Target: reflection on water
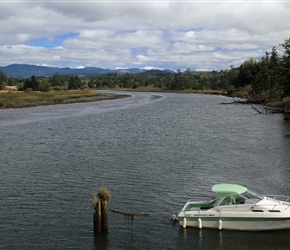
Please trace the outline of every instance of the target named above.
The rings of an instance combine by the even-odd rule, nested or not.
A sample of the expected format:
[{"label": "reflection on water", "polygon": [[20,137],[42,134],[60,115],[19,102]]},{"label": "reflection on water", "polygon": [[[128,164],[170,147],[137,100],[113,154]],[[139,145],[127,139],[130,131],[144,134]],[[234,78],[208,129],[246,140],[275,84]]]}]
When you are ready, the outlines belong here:
[{"label": "reflection on water", "polygon": [[250,249],[264,249],[268,250],[277,249],[289,249],[289,243],[288,239],[290,231],[289,230],[283,231],[259,232],[249,232],[227,231],[221,231],[210,229],[203,229],[187,228],[185,229],[180,229],[179,239],[184,242],[186,247],[183,249],[218,249],[222,250],[233,249],[237,250]]},{"label": "reflection on water", "polygon": [[108,237],[108,232],[101,232],[94,234],[94,249],[99,250],[99,249],[106,250],[111,249],[109,248]]}]

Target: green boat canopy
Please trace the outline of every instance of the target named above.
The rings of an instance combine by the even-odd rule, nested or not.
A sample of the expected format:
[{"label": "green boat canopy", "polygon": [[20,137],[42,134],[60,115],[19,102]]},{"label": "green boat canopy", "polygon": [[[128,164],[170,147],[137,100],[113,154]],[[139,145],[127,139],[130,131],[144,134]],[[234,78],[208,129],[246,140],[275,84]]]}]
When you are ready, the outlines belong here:
[{"label": "green boat canopy", "polygon": [[243,193],[247,191],[247,188],[243,186],[235,184],[217,184],[212,187],[212,191],[220,195],[235,194],[239,194]]}]

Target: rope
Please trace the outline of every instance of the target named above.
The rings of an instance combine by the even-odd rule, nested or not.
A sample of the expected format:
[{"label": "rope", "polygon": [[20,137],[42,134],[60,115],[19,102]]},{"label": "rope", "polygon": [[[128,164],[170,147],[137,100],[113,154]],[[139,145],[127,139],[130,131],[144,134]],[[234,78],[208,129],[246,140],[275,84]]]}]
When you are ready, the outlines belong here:
[{"label": "rope", "polygon": [[[136,217],[140,217],[152,215],[168,215],[168,212],[154,212],[150,213],[144,212],[140,212],[136,213],[132,212],[126,212],[118,210],[112,209],[108,209],[112,212],[123,215],[126,217],[130,217],[133,222],[135,216]],[[170,218],[169,217],[170,221],[173,221],[178,222],[178,219],[176,215],[174,214],[172,214]]]},{"label": "rope", "polygon": [[131,216],[132,214],[144,216],[145,214],[146,216],[153,215],[164,214],[168,214],[171,212],[166,211],[168,212],[135,212],[137,213],[131,212],[127,212],[119,210],[113,209],[108,209],[112,212],[121,214],[126,215],[127,215]]},{"label": "rope", "polygon": [[142,212],[136,213],[130,212],[126,212],[118,210],[111,209],[109,210],[115,213],[121,214],[129,217],[140,216],[146,216],[150,214],[148,213]]}]

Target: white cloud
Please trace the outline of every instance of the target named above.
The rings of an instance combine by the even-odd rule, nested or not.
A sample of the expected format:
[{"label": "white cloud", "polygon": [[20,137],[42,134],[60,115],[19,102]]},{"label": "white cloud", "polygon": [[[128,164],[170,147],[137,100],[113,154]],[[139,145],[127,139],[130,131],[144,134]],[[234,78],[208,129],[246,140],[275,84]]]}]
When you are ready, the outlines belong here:
[{"label": "white cloud", "polygon": [[142,69],[149,70],[157,69],[164,70],[161,68],[157,68],[153,66],[147,66]]},{"label": "white cloud", "polygon": [[231,65],[237,66],[247,59],[261,57],[274,46],[277,46],[289,37],[290,9],[290,3],[284,2],[191,2],[180,1],[172,2],[161,1],[111,2],[79,2],[65,1],[29,2],[21,1],[14,3],[0,0],[0,53],[2,66],[12,63],[24,63],[63,66],[98,66],[106,68],[122,67],[127,68],[136,66],[144,68],[145,66],[176,69],[180,68],[213,69],[218,70],[227,68]]}]

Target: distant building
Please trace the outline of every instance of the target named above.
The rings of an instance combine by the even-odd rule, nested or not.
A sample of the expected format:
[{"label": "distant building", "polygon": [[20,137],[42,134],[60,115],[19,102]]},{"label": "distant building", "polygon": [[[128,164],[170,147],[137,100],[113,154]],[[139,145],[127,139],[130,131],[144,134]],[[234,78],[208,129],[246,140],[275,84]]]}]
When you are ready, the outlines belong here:
[{"label": "distant building", "polygon": [[12,90],[17,91],[17,86],[6,86],[5,88],[9,90]]}]

